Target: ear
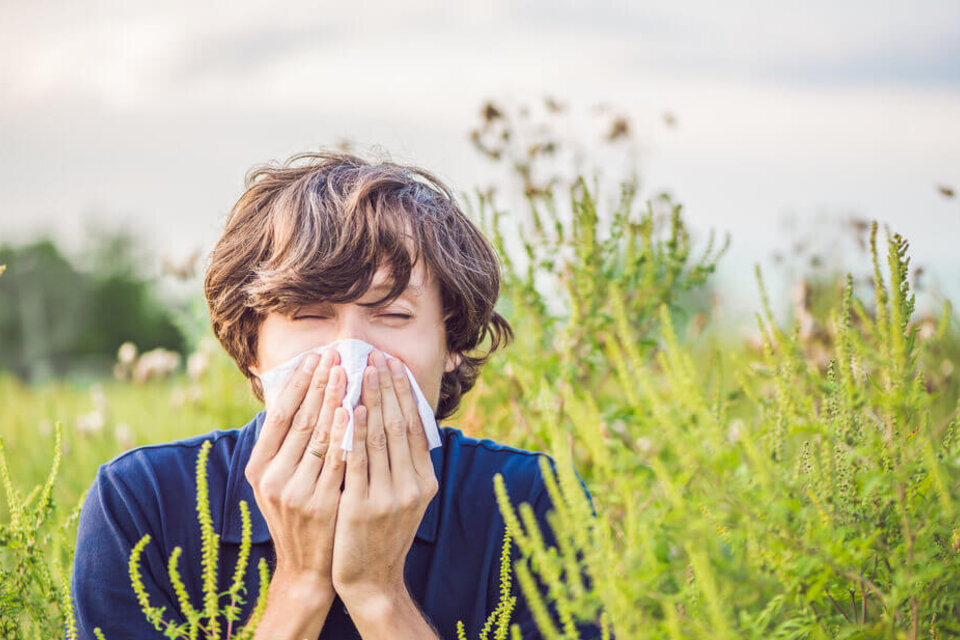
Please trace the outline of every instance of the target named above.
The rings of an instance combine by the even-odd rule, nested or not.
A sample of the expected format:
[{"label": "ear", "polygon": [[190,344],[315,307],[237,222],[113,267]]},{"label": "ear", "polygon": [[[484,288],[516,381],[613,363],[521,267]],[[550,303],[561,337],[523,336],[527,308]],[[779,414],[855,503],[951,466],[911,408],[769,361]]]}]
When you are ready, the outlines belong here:
[{"label": "ear", "polygon": [[458,367],[459,367],[462,361],[462,356],[458,353],[452,353],[447,356],[445,364],[444,371],[446,373],[454,371]]}]

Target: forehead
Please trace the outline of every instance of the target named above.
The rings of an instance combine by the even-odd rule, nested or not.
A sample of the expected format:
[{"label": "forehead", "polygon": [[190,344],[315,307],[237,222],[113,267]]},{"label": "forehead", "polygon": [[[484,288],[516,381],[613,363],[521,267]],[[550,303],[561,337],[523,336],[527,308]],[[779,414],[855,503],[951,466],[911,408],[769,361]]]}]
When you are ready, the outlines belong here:
[{"label": "forehead", "polygon": [[[421,291],[428,286],[429,275],[422,262],[419,262],[412,267],[406,291]],[[372,279],[370,289],[389,289],[390,285],[394,282],[388,267],[384,266],[379,268],[375,273]]]},{"label": "forehead", "polygon": [[[406,289],[400,293],[397,299],[404,299],[414,303],[426,303],[428,299],[435,295],[433,280],[429,269],[420,261],[412,267]],[[389,294],[392,288],[393,280],[388,266],[383,266],[376,271],[367,290],[358,298],[352,302],[364,305],[375,303],[383,303],[383,298]],[[304,303],[309,306],[329,303],[325,300],[317,300]]]},{"label": "forehead", "polygon": [[[431,284],[431,279],[429,271],[424,266],[423,262],[420,261],[412,267],[407,285],[404,293],[408,294],[421,295],[427,292]],[[375,273],[372,279],[370,287],[366,293],[378,293],[382,294],[389,291],[394,281],[387,266],[379,268]]]}]

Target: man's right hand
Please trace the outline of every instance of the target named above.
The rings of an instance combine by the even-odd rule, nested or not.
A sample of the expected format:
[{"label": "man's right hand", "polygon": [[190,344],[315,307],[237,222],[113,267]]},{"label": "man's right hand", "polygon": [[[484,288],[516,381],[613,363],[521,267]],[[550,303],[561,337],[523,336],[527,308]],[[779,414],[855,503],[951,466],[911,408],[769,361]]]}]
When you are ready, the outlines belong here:
[{"label": "man's right hand", "polygon": [[[245,476],[252,486],[257,503],[266,521],[276,550],[277,564],[271,581],[270,594],[262,625],[270,618],[279,623],[282,609],[293,612],[295,607],[319,608],[323,611],[320,626],[311,637],[318,635],[335,596],[331,574],[334,532],[345,467],[340,455],[328,455],[331,442],[342,443],[349,415],[341,406],[346,388],[346,372],[339,364],[339,354],[333,349],[328,349],[321,360],[316,354],[309,354],[291,377],[274,406],[267,408],[266,418],[245,470]],[[322,459],[308,451],[308,447],[325,453]]]}]

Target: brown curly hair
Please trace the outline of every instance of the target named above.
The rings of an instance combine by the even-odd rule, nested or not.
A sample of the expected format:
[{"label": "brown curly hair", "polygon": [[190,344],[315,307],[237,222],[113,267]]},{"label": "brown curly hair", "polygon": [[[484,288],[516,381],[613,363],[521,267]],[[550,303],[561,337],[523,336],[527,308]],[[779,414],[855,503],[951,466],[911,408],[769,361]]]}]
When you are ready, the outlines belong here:
[{"label": "brown curly hair", "polygon": [[[461,355],[458,368],[443,374],[436,418],[441,421],[455,412],[464,393],[471,389],[490,354],[513,339],[513,332],[507,320],[494,310],[501,286],[500,262],[492,246],[461,209],[450,189],[426,169],[385,161],[371,162],[351,153],[336,151],[297,153],[281,165],[261,165],[246,175],[245,190],[228,215],[224,232],[211,253],[205,275],[204,288],[214,334],[250,382],[253,393],[262,403],[264,394],[258,377],[249,368],[256,365],[258,328],[269,312],[289,314],[304,305],[324,301],[343,304],[364,296],[376,272],[385,262],[393,278],[392,290],[379,302],[390,303],[406,289],[413,265],[424,258],[429,274],[439,282],[448,352]],[[486,352],[466,355],[480,346],[488,334],[492,341]]]}]

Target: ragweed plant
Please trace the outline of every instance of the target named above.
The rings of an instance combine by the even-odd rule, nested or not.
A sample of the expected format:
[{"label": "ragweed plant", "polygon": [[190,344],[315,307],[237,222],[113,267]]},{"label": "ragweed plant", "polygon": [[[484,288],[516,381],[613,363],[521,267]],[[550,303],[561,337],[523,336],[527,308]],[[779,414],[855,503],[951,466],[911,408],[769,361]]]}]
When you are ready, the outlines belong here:
[{"label": "ragweed plant", "polygon": [[25,498],[13,484],[8,467],[4,440],[0,436],[0,480],[3,486],[9,521],[0,525],[0,632],[4,638],[37,637],[53,637],[59,634],[63,621],[69,630],[73,625],[68,569],[72,561],[72,536],[79,514],[80,504],[60,524],[55,524],[52,517],[57,510],[53,490],[61,462],[62,424],[57,422],[53,461],[45,482],[36,486]]},{"label": "ragweed plant", "polygon": [[[527,230],[503,214],[489,197],[481,193],[475,210],[481,226],[494,243],[504,263],[504,292],[498,307],[515,329],[515,341],[503,357],[491,360],[485,380],[505,381],[486,386],[485,393],[465,398],[467,427],[476,406],[484,405],[483,415],[476,418],[486,431],[493,411],[531,427],[530,412],[543,408],[555,420],[558,412],[539,396],[543,388],[566,384],[576,388],[596,388],[608,384],[612,372],[604,346],[617,332],[630,334],[626,348],[637,361],[645,358],[657,345],[658,308],[664,304],[680,313],[682,295],[703,288],[729,241],[718,247],[712,234],[699,257],[694,257],[691,237],[681,214],[681,207],[661,197],[656,208],[648,201],[645,208],[637,207],[637,187],[626,183],[613,213],[602,207],[582,178],[569,187],[567,206],[562,208],[552,188],[530,198],[531,208],[539,222]],[[519,237],[524,253],[513,258],[504,237]],[[549,440],[548,433],[535,430],[533,444],[542,449]],[[670,208],[665,220],[657,209]],[[623,446],[632,447],[633,443],[624,439]],[[571,217],[567,222],[561,208]]]},{"label": "ragweed plant", "polygon": [[[830,313],[831,359],[825,369],[806,359],[798,324],[787,330],[778,327],[766,301],[758,322],[764,337],[759,361],[737,350],[716,350],[706,365],[697,363],[677,333],[667,304],[660,305],[659,345],[650,362],[637,348],[623,295],[614,293],[610,305],[620,317],[602,345],[614,374],[604,385],[584,389],[564,380],[541,379],[532,398],[522,400],[533,434],[545,436],[557,470],[542,462],[542,471],[555,508],[548,518],[558,546],[547,548],[529,508],[513,511],[501,483],[496,486],[500,508],[518,541],[517,579],[545,638],[576,638],[575,620],[600,618],[605,638],[610,631],[623,638],[892,638],[947,637],[960,631],[960,536],[956,516],[960,501],[960,448],[956,439],[958,399],[946,399],[956,409],[942,420],[932,408],[939,392],[928,388],[920,356],[948,331],[942,326],[924,344],[919,341],[908,277],[907,242],[897,234],[889,234],[886,263],[890,286],[883,280],[874,224],[871,235],[875,282],[872,312],[856,296],[849,278],[839,307]],[[576,449],[586,458],[600,509],[594,519],[572,468]],[[547,598],[540,598],[529,573],[549,585]]]},{"label": "ragweed plant", "polygon": [[[4,638],[48,638],[61,636],[73,640],[78,637],[73,612],[68,569],[72,563],[76,525],[83,502],[83,497],[70,514],[51,531],[51,517],[56,510],[53,492],[61,460],[62,426],[57,422],[53,462],[45,483],[34,488],[25,500],[14,485],[9,473],[3,440],[0,436],[0,474],[10,518],[8,523],[0,524],[0,548],[3,564],[0,568],[0,632]],[[202,543],[203,609],[193,607],[178,568],[183,549],[175,547],[168,560],[168,572],[185,622],[178,624],[164,618],[164,607],[152,606],[141,576],[140,559],[150,540],[150,535],[144,535],[132,549],[129,560],[129,577],[142,611],[155,628],[169,638],[242,640],[251,638],[263,614],[270,577],[265,558],[259,562],[259,595],[246,625],[239,628],[241,606],[247,591],[243,582],[249,558],[252,532],[249,508],[244,500],[239,503],[242,527],[241,544],[230,587],[223,593],[217,593],[217,568],[219,537],[214,531],[210,509],[206,469],[211,443],[207,440],[199,451],[196,466],[197,497],[196,508]],[[97,627],[94,634],[102,640],[105,634]],[[225,621],[226,629],[221,628],[219,616]]]},{"label": "ragweed plant", "polygon": [[[511,544],[512,536],[511,529],[508,524],[505,529],[500,561],[500,599],[496,607],[489,615],[480,631],[479,640],[489,640],[491,629],[494,633],[493,640],[506,640],[508,631],[512,628],[514,633],[519,634],[519,625],[510,625],[511,615],[516,605],[517,598],[511,594],[512,581],[511,558]],[[457,640],[467,640],[466,632],[462,620],[457,621]]]},{"label": "ragweed plant", "polygon": [[[196,466],[197,501],[196,506],[202,544],[203,607],[198,609],[191,604],[189,595],[179,573],[178,564],[183,550],[179,546],[174,548],[168,560],[168,572],[185,622],[178,624],[164,618],[164,607],[151,606],[140,572],[140,558],[151,537],[147,534],[135,545],[130,554],[129,571],[132,586],[144,614],[155,628],[169,638],[185,638],[192,640],[202,637],[208,640],[242,640],[252,637],[266,605],[270,575],[265,559],[261,558],[258,568],[259,578],[259,591],[256,603],[247,625],[235,630],[233,625],[240,621],[240,605],[244,604],[245,588],[243,582],[249,558],[252,533],[249,508],[245,501],[240,501],[242,528],[241,544],[231,585],[226,592],[218,593],[217,582],[219,535],[215,533],[210,509],[206,468],[211,442],[205,440],[198,454]],[[226,620],[226,630],[221,630],[220,615]],[[229,598],[227,605],[221,606],[221,599]]]},{"label": "ragweed plant", "polygon": [[[503,209],[500,200],[517,194],[497,192],[493,187],[463,197],[474,219],[495,247],[503,263],[503,292],[497,308],[512,323],[515,339],[502,357],[492,358],[481,379],[485,391],[465,397],[464,426],[488,432],[490,423],[521,423],[528,433],[535,422],[529,419],[530,412],[538,409],[542,381],[551,386],[563,380],[575,387],[593,389],[606,384],[610,371],[602,344],[619,329],[631,333],[628,349],[640,359],[657,347],[656,332],[659,305],[666,304],[677,317],[704,303],[702,296],[712,272],[730,244],[727,236],[721,243],[711,231],[701,252],[694,252],[692,235],[682,214],[682,207],[663,194],[641,203],[639,179],[635,174],[619,183],[612,195],[601,189],[598,174],[589,185],[583,171],[559,171],[549,165],[560,150],[579,149],[583,141],[566,139],[552,121],[530,122],[528,106],[513,115],[504,106],[488,103],[482,108],[483,122],[470,136],[479,151],[493,161],[508,164],[520,188],[522,200],[515,208]],[[629,126],[620,116],[608,123],[607,144],[620,145],[629,140]],[[548,440],[547,433],[533,432],[529,446],[543,448]],[[561,114],[567,108],[548,98],[544,103],[550,114]],[[536,133],[532,139],[524,122]]]},{"label": "ragweed plant", "polygon": [[[810,306],[819,328],[814,339],[800,323],[779,326],[762,292],[758,348],[731,338],[705,348],[692,339],[691,300],[701,303],[721,248],[711,244],[698,258],[679,207],[664,197],[638,208],[636,183],[625,184],[615,205],[608,208],[581,177],[553,192],[524,167],[529,217],[507,215],[482,193],[476,220],[498,248],[505,266],[500,310],[515,328],[516,342],[492,357],[452,425],[520,448],[548,452],[557,464],[540,466],[554,508],[547,518],[555,545],[527,505],[513,508],[501,480],[493,487],[508,530],[501,562],[501,599],[481,633],[517,640],[520,628],[510,622],[519,589],[545,638],[575,638],[579,620],[599,620],[605,638],[942,638],[960,635],[960,525],[957,520],[960,461],[958,438],[960,332],[949,304],[938,319],[916,319],[905,240],[889,233],[885,253],[878,249],[877,228],[871,230],[873,290],[856,292],[851,278],[829,305]],[[53,637],[58,626],[74,638],[66,575],[72,543],[43,532],[57,525],[49,514],[47,461],[19,455],[11,463],[39,486],[24,500],[13,487],[5,460],[0,456],[9,513],[0,530],[0,629],[6,637]],[[117,383],[107,386],[113,420],[125,422],[143,441],[167,441],[219,424],[237,424],[256,408],[226,357],[173,408],[183,417],[158,429],[155,416],[171,409],[171,388]],[[131,556],[130,575],[146,615],[172,637],[246,636],[260,619],[256,612],[239,631],[236,606],[248,595],[236,587],[216,593],[217,538],[209,523],[203,460],[198,458],[197,511],[203,545],[203,598],[195,608],[180,578],[181,552],[172,553],[167,566],[185,624],[170,625],[139,586],[139,562],[150,539],[142,539]],[[87,394],[56,386],[28,387],[0,377],[8,449],[28,452],[44,419],[86,410]],[[71,505],[112,446],[67,427],[72,464],[65,467]],[[573,468],[580,471],[594,498],[595,518]],[[75,524],[77,509],[63,521],[66,532]],[[261,598],[270,576],[261,564]]]}]

